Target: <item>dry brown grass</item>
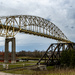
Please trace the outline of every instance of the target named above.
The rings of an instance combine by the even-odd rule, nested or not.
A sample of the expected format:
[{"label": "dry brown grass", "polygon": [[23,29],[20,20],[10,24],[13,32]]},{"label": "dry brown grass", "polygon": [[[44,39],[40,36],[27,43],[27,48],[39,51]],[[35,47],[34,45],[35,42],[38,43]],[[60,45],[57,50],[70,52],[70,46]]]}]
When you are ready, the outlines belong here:
[{"label": "dry brown grass", "polygon": [[6,72],[19,74],[28,75],[75,75],[75,69],[71,69],[67,68],[65,69],[55,69],[51,70],[41,71],[29,70],[25,69],[23,70],[24,69],[20,70],[22,69],[18,70],[8,71]]}]

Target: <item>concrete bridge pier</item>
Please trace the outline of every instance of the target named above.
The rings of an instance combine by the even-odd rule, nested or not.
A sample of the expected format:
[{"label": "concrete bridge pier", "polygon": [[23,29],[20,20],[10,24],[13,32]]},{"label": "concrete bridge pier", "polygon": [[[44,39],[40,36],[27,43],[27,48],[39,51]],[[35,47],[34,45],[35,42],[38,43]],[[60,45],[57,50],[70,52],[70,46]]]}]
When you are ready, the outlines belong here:
[{"label": "concrete bridge pier", "polygon": [[5,41],[5,51],[4,58],[4,62],[7,63],[9,62],[9,49],[8,51],[9,47],[9,42],[12,42],[12,46],[11,59],[11,63],[16,63],[16,53],[15,49],[16,45],[15,42],[15,38],[14,37],[12,38],[6,38]]},{"label": "concrete bridge pier", "polygon": [[12,38],[12,48],[11,59],[11,63],[16,63],[16,54],[15,50],[16,46],[15,38]]},{"label": "concrete bridge pier", "polygon": [[8,63],[8,58],[9,60],[8,55],[9,57],[8,52],[9,54],[8,47],[9,46],[8,43],[9,43],[7,37],[5,40],[5,49],[4,58],[4,62],[7,63]]}]

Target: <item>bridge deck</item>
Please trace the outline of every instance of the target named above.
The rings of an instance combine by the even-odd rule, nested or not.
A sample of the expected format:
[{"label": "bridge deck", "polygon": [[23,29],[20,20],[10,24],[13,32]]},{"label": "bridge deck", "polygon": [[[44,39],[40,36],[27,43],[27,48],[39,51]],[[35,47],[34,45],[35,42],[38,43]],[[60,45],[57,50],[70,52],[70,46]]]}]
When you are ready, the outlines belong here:
[{"label": "bridge deck", "polygon": [[[25,30],[25,29],[22,29],[20,30],[20,28],[14,27],[11,26],[11,27],[10,26],[3,25],[6,30],[6,27],[7,27],[7,29],[10,27],[10,30],[13,30],[13,28],[14,28],[14,31],[18,31],[22,33],[26,33],[26,34],[33,34],[33,35],[37,35],[37,36],[46,37],[46,38],[51,38],[51,39],[59,40],[59,41],[67,42],[67,43],[74,43],[69,40],[67,40],[62,38],[58,38],[59,37],[51,36],[51,35],[43,34],[43,33],[39,33],[40,32],[30,31],[30,30]],[[0,24],[0,29],[2,29],[2,25]],[[20,31],[19,30],[20,30]]]}]

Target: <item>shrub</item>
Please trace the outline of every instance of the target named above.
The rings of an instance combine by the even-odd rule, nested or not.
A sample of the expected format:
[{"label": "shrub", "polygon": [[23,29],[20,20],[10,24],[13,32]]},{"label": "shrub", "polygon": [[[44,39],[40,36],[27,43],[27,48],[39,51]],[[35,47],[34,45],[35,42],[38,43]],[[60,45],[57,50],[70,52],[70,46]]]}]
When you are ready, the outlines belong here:
[{"label": "shrub", "polygon": [[67,66],[70,66],[75,67],[75,50],[63,50],[61,54],[61,56],[60,61],[61,59],[61,64],[65,65],[64,64]]}]

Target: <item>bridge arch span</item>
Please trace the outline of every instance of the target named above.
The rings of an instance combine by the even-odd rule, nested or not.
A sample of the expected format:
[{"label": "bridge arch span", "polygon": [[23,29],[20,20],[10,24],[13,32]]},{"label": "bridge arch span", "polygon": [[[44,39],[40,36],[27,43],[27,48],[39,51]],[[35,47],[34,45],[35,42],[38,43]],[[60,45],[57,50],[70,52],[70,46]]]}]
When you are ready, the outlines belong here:
[{"label": "bridge arch span", "polygon": [[22,32],[35,35],[41,36],[53,39],[64,42],[66,42],[70,43],[72,41],[68,40],[68,39],[64,34],[56,25],[49,21],[43,18],[35,16],[27,15],[17,15],[15,16],[4,16],[0,17],[0,36],[10,37],[14,37],[18,32]]}]

